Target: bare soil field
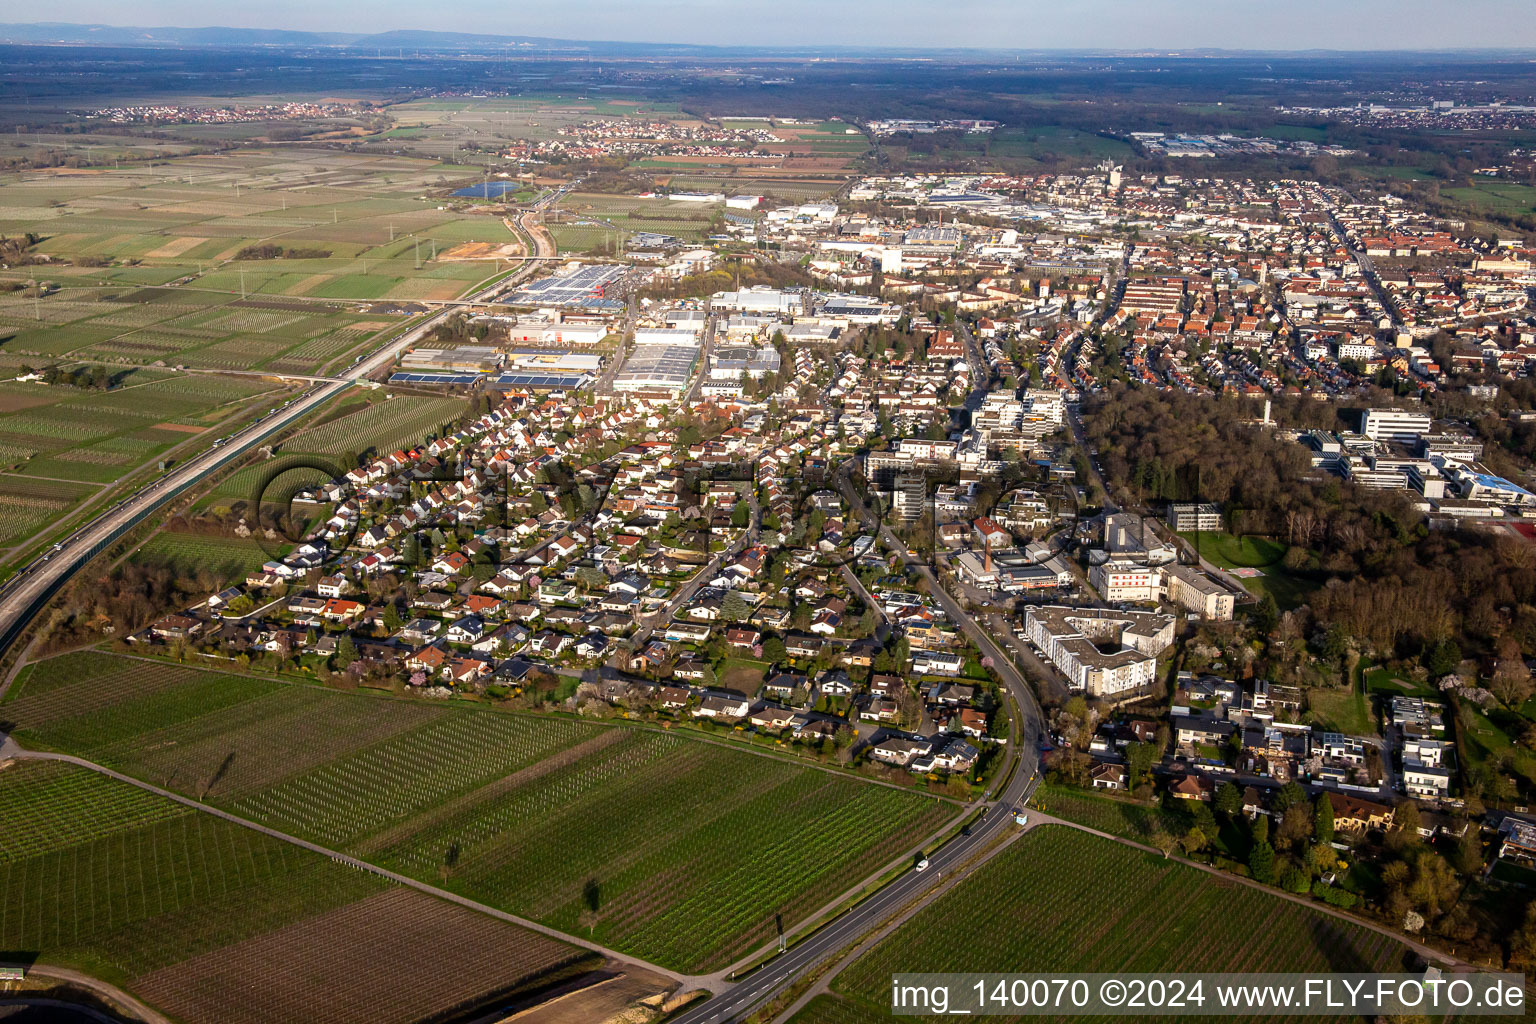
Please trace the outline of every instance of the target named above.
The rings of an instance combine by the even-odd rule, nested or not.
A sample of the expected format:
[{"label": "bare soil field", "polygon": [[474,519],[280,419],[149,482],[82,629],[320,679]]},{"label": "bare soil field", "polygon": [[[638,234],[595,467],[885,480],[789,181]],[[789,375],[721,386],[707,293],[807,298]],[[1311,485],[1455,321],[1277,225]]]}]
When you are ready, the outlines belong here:
[{"label": "bare soil field", "polygon": [[630,970],[557,996],[542,1004],[501,1019],[496,1024],[643,1024],[660,1016],[659,1003],[674,986],[669,978],[637,969]]},{"label": "bare soil field", "polygon": [[515,994],[544,973],[581,964],[590,954],[409,889],[397,888],[140,977],[132,987],[148,1000],[189,1024],[265,1024],[272,1021],[304,1021],[310,1024],[383,1024],[444,1018]]},{"label": "bare soil field", "polygon": [[438,259],[444,261],[490,260],[514,257],[522,254],[522,246],[516,243],[510,243],[498,245],[486,242],[469,242],[458,245],[447,251],[439,254]]}]

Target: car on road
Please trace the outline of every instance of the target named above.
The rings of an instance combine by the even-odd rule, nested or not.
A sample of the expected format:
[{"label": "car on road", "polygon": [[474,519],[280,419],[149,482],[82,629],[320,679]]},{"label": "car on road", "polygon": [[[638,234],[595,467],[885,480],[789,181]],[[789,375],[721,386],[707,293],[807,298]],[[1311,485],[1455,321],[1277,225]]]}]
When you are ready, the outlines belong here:
[{"label": "car on road", "polygon": [[918,855],[914,868],[914,872],[924,872],[929,866],[929,860],[925,857]]}]

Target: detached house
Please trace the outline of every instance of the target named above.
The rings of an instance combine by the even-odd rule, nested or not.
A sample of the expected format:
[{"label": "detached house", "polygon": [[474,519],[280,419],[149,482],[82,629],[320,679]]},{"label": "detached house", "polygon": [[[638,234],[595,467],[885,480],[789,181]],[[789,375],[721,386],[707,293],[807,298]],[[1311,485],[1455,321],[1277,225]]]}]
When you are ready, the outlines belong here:
[{"label": "detached house", "polygon": [[916,758],[930,754],[933,749],[932,744],[924,738],[893,735],[881,740],[870,748],[869,756],[873,760],[899,767],[908,767]]},{"label": "detached house", "polygon": [[695,717],[737,720],[747,716],[750,704],[747,699],[731,695],[721,695],[711,694],[703,698],[700,703],[692,712]]}]

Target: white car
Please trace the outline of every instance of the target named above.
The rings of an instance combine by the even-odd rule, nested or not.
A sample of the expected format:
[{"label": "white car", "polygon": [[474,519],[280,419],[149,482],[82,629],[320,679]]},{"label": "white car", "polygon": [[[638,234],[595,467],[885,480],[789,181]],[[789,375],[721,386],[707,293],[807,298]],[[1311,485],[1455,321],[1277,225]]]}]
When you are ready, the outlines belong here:
[{"label": "white car", "polygon": [[914,869],[917,872],[923,872],[929,867],[929,860],[926,858],[920,858],[916,863]]}]

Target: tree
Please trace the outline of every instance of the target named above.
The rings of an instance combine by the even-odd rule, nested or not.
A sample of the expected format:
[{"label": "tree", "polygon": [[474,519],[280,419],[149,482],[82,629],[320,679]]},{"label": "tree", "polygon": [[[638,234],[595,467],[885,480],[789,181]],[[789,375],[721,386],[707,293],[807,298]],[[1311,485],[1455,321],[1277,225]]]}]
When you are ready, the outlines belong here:
[{"label": "tree", "polygon": [[731,516],[731,523],[734,528],[741,529],[747,527],[750,521],[750,507],[747,501],[741,500],[734,506]]},{"label": "tree", "polygon": [[1126,749],[1127,764],[1130,772],[1132,788],[1147,779],[1158,758],[1158,751],[1150,743],[1136,742],[1128,745]]},{"label": "tree", "polygon": [[1456,672],[1462,659],[1460,646],[1453,640],[1445,637],[1426,650],[1423,660],[1425,667],[1432,679]]},{"label": "tree", "polygon": [[1311,809],[1304,800],[1288,807],[1282,816],[1278,833],[1279,844],[1289,851],[1299,850],[1309,840],[1313,831]]},{"label": "tree", "polygon": [[1533,899],[1525,908],[1523,923],[1518,931],[1510,937],[1510,964],[1528,967],[1536,967],[1536,899]]},{"label": "tree", "polygon": [[1250,614],[1250,620],[1255,630],[1262,635],[1266,636],[1273,632],[1279,621],[1279,611],[1273,595],[1266,591],[1261,599]]},{"label": "tree", "polygon": [[1198,825],[1190,828],[1180,842],[1187,855],[1192,855],[1198,852],[1206,846],[1208,840],[1203,830]]},{"label": "tree", "polygon": [[1267,884],[1272,883],[1274,876],[1274,869],[1275,857],[1274,851],[1267,841],[1256,842],[1250,852],[1249,859],[1249,867],[1251,876],[1257,881]]},{"label": "tree", "polygon": [[779,665],[787,660],[787,652],[784,641],[777,636],[766,638],[763,644],[763,656],[770,664]]},{"label": "tree", "polygon": [[1251,823],[1250,831],[1251,839],[1254,844],[1267,843],[1269,832],[1269,816],[1261,813]]},{"label": "tree", "polygon": [[1515,708],[1524,703],[1531,695],[1532,689],[1531,672],[1525,665],[1519,643],[1514,637],[1506,636],[1501,638],[1498,663],[1489,685],[1490,690],[1506,707]]},{"label": "tree", "polygon": [[1454,902],[1461,889],[1461,882],[1444,858],[1426,849],[1418,855],[1414,862],[1412,877],[1407,890],[1408,897],[1422,909],[1430,920],[1438,919]]},{"label": "tree", "polygon": [[1469,824],[1464,835],[1458,841],[1453,855],[1456,870],[1466,876],[1475,876],[1480,874],[1485,865],[1481,839],[1479,833],[1479,828]]},{"label": "tree", "polygon": [[391,601],[385,605],[383,612],[383,621],[386,631],[391,634],[397,632],[403,624],[395,602]]},{"label": "tree", "polygon": [[750,614],[750,607],[744,598],[735,591],[729,591],[722,600],[720,611],[721,617],[730,621],[737,622],[745,620]]},{"label": "tree", "polygon": [[341,634],[338,641],[336,654],[337,660],[343,669],[350,667],[357,659],[358,655],[356,647],[349,632]]},{"label": "tree", "polygon": [[1159,826],[1149,837],[1149,843],[1161,852],[1165,858],[1169,857],[1172,851],[1179,846],[1180,840],[1164,830]]},{"label": "tree", "polygon": [[1234,783],[1228,781],[1222,783],[1217,789],[1214,800],[1214,808],[1216,812],[1229,819],[1236,816],[1242,809],[1242,793]]},{"label": "tree", "polygon": [[1335,820],[1331,802],[1327,794],[1323,793],[1318,796],[1315,803],[1313,829],[1314,837],[1319,844],[1326,845],[1332,842],[1335,834]]},{"label": "tree", "polygon": [[1293,780],[1284,784],[1276,794],[1272,804],[1274,810],[1278,813],[1282,814],[1291,807],[1308,802],[1306,795],[1300,784]]},{"label": "tree", "polygon": [[1417,804],[1412,800],[1405,800],[1396,807],[1394,815],[1394,824],[1397,826],[1395,836],[1400,837],[1399,842],[1405,845],[1416,844],[1420,838],[1418,830],[1421,824],[1421,816]]}]

